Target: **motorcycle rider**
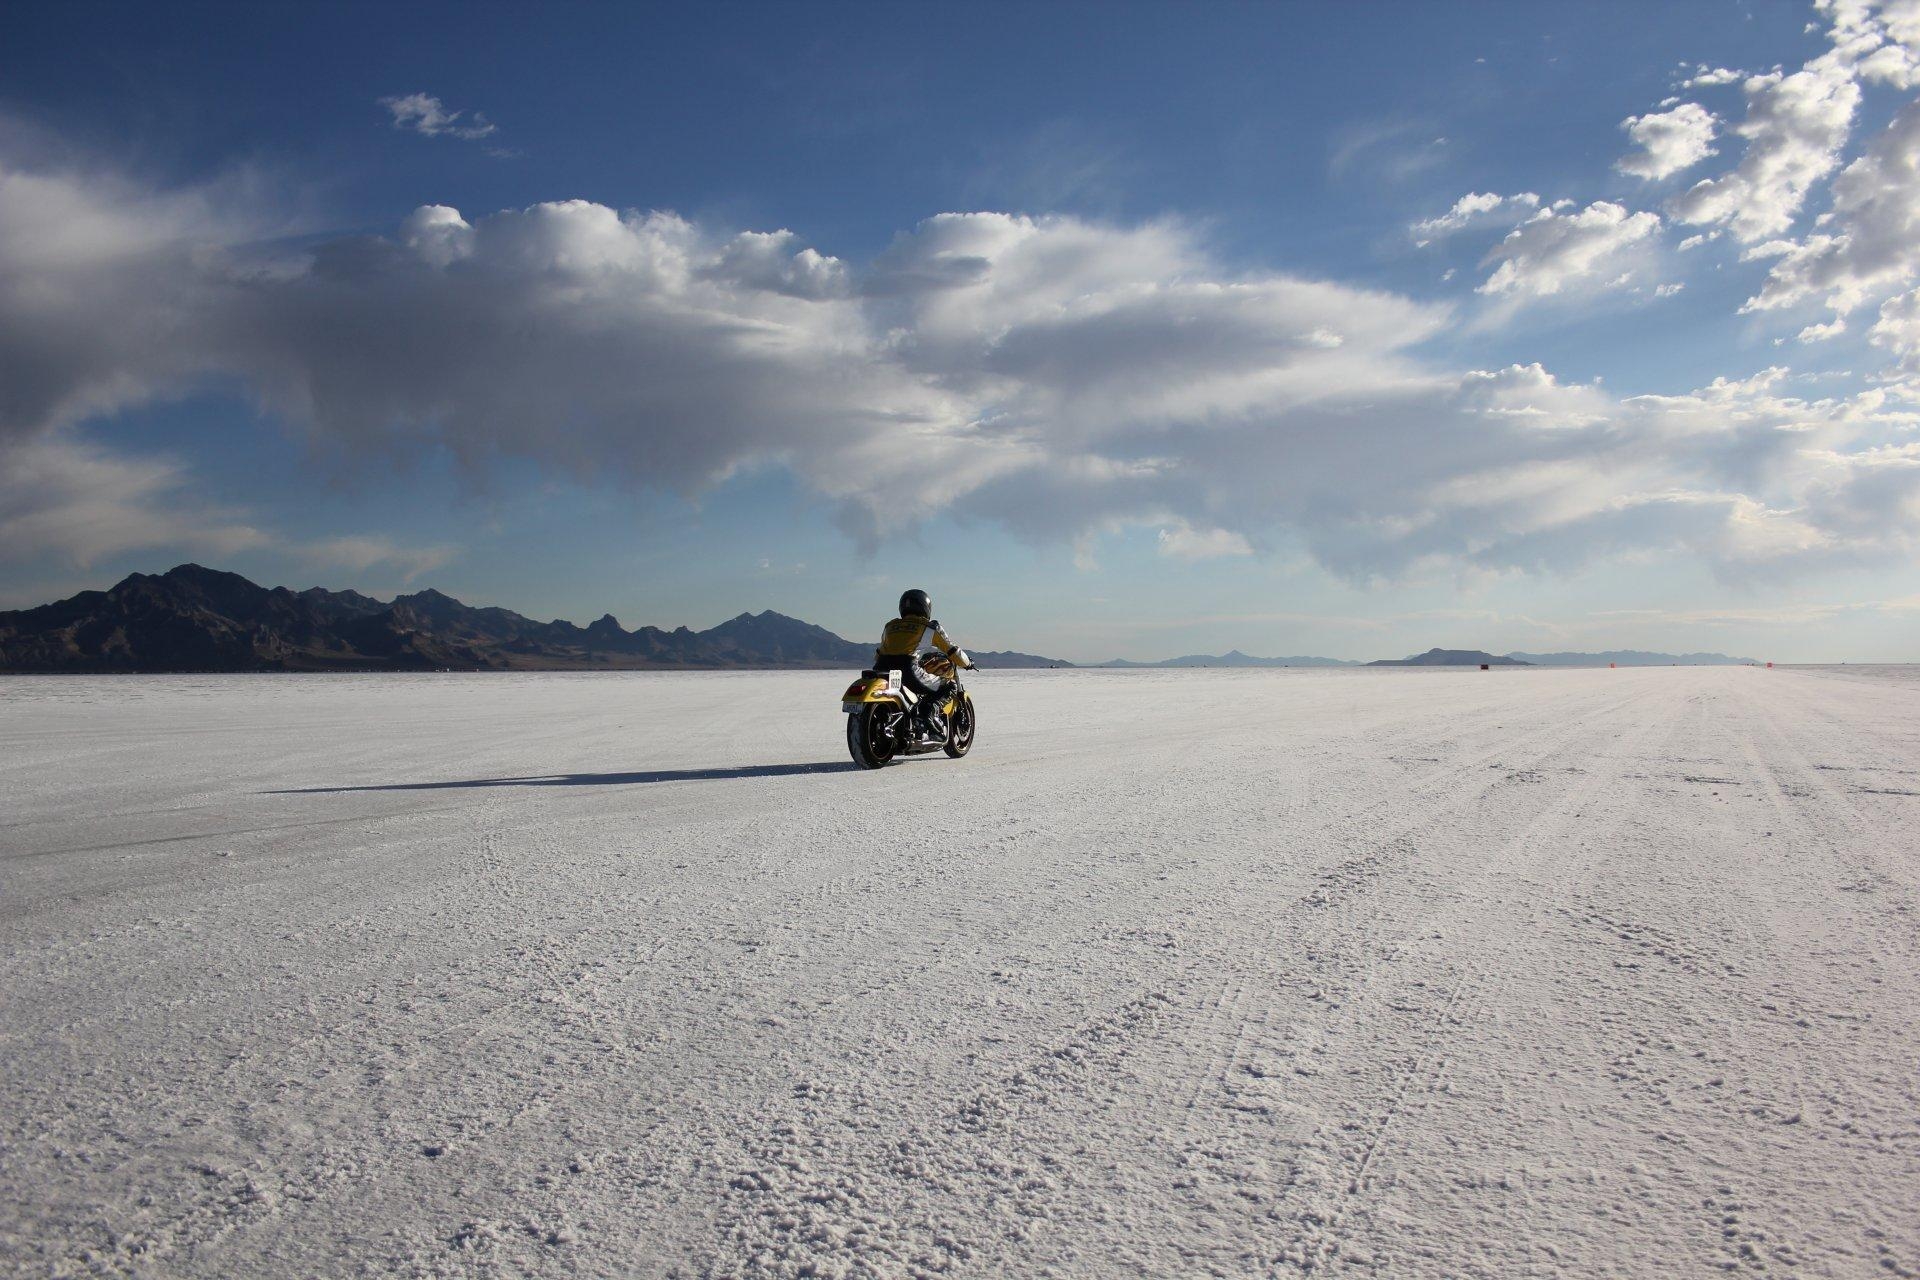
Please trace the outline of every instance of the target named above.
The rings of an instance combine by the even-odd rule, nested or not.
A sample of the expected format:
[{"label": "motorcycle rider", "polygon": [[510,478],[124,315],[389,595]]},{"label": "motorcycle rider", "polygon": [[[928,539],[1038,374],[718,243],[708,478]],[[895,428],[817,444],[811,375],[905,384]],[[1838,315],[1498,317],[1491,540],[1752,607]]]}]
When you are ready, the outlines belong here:
[{"label": "motorcycle rider", "polygon": [[955,686],[951,680],[935,676],[921,666],[918,650],[922,637],[931,632],[933,646],[962,668],[971,668],[973,663],[931,616],[931,602],[927,591],[912,588],[901,595],[898,607],[899,616],[885,625],[875,660],[875,670],[901,670],[904,683],[920,698],[918,713],[931,736],[944,740],[948,730],[940,708]]}]

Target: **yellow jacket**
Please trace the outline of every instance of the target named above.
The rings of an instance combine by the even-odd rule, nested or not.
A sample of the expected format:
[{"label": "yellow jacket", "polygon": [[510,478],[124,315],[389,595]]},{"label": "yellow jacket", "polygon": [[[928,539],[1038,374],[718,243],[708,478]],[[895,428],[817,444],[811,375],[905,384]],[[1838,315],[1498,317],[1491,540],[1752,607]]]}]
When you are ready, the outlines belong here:
[{"label": "yellow jacket", "polygon": [[946,634],[938,622],[923,617],[900,617],[886,623],[877,652],[883,656],[908,656],[917,653],[923,636],[930,631],[933,645],[951,658],[959,648]]}]

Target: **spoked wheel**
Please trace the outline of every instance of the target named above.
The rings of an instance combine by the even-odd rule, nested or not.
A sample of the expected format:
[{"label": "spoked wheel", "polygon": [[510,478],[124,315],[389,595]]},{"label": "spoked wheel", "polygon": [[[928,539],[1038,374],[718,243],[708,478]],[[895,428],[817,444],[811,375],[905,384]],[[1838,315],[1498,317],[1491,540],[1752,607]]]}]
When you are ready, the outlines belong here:
[{"label": "spoked wheel", "polygon": [[847,717],[847,738],[851,757],[858,766],[865,769],[877,769],[889,763],[898,752],[898,744],[887,729],[895,710],[883,704],[868,703]]},{"label": "spoked wheel", "polygon": [[970,696],[963,692],[957,701],[951,720],[950,731],[944,750],[949,757],[957,759],[966,755],[972,746],[976,728],[976,715]]}]

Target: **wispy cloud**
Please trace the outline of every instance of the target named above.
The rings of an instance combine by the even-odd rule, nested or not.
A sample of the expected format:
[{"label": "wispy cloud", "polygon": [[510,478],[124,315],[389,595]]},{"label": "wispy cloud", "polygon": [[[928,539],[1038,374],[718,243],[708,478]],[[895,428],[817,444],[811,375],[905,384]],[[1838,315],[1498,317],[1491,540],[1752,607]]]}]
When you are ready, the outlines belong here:
[{"label": "wispy cloud", "polygon": [[1560,212],[1552,208],[1543,209],[1518,226],[1486,255],[1483,265],[1498,265],[1477,292],[1519,298],[1540,298],[1558,294],[1574,285],[1614,287],[1631,279],[1630,270],[1620,275],[1629,251],[1651,238],[1662,224],[1658,215],[1647,211],[1633,212],[1619,204],[1598,200],[1583,210]]},{"label": "wispy cloud", "polygon": [[1334,131],[1328,153],[1328,171],[1333,177],[1366,176],[1391,184],[1408,181],[1443,164],[1450,141],[1428,122],[1416,119],[1401,118],[1357,121]]},{"label": "wispy cloud", "polygon": [[0,564],[40,560],[85,569],[110,556],[150,550],[223,558],[246,552],[282,553],[306,565],[362,572],[377,566],[398,573],[405,583],[454,560],[460,549],[448,545],[412,546],[380,535],[353,535],[304,540],[280,536],[248,510],[208,500],[197,491],[190,467],[171,457],[130,453],[77,439],[68,431],[0,442]]},{"label": "wispy cloud", "polygon": [[410,584],[420,577],[453,561],[459,554],[459,548],[451,545],[410,546],[380,535],[344,535],[288,545],[287,549],[304,563],[317,568],[337,568],[359,573],[377,567],[399,574],[402,584]]},{"label": "wispy cloud", "polygon": [[272,538],[237,511],[201,502],[191,493],[185,465],[168,458],[127,456],[59,434],[8,441],[0,436],[0,560],[17,562],[39,557],[82,568],[114,554],[159,547],[178,548],[222,556],[266,545]]},{"label": "wispy cloud", "polygon": [[447,136],[469,140],[476,140],[492,136],[498,128],[477,111],[469,115],[464,111],[447,109],[438,97],[424,93],[384,97],[379,103],[390,111],[393,127],[430,137]]},{"label": "wispy cloud", "polygon": [[1253,550],[1244,535],[1223,529],[1198,529],[1184,522],[1158,530],[1157,541],[1160,554],[1176,559],[1187,561],[1252,555]]}]

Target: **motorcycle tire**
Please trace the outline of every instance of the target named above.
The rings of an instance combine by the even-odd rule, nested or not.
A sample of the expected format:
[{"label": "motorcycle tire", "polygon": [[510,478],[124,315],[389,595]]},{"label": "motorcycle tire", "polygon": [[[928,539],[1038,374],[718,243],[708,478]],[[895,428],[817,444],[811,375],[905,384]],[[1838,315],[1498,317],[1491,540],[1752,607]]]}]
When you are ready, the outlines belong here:
[{"label": "motorcycle tire", "polygon": [[850,754],[855,764],[862,769],[879,769],[892,761],[899,747],[886,729],[890,708],[877,704],[866,704],[855,712],[847,715],[847,737]]},{"label": "motorcycle tire", "polygon": [[957,759],[966,755],[973,744],[976,726],[976,714],[970,695],[962,693],[951,717],[950,731],[944,749],[948,757]]}]

